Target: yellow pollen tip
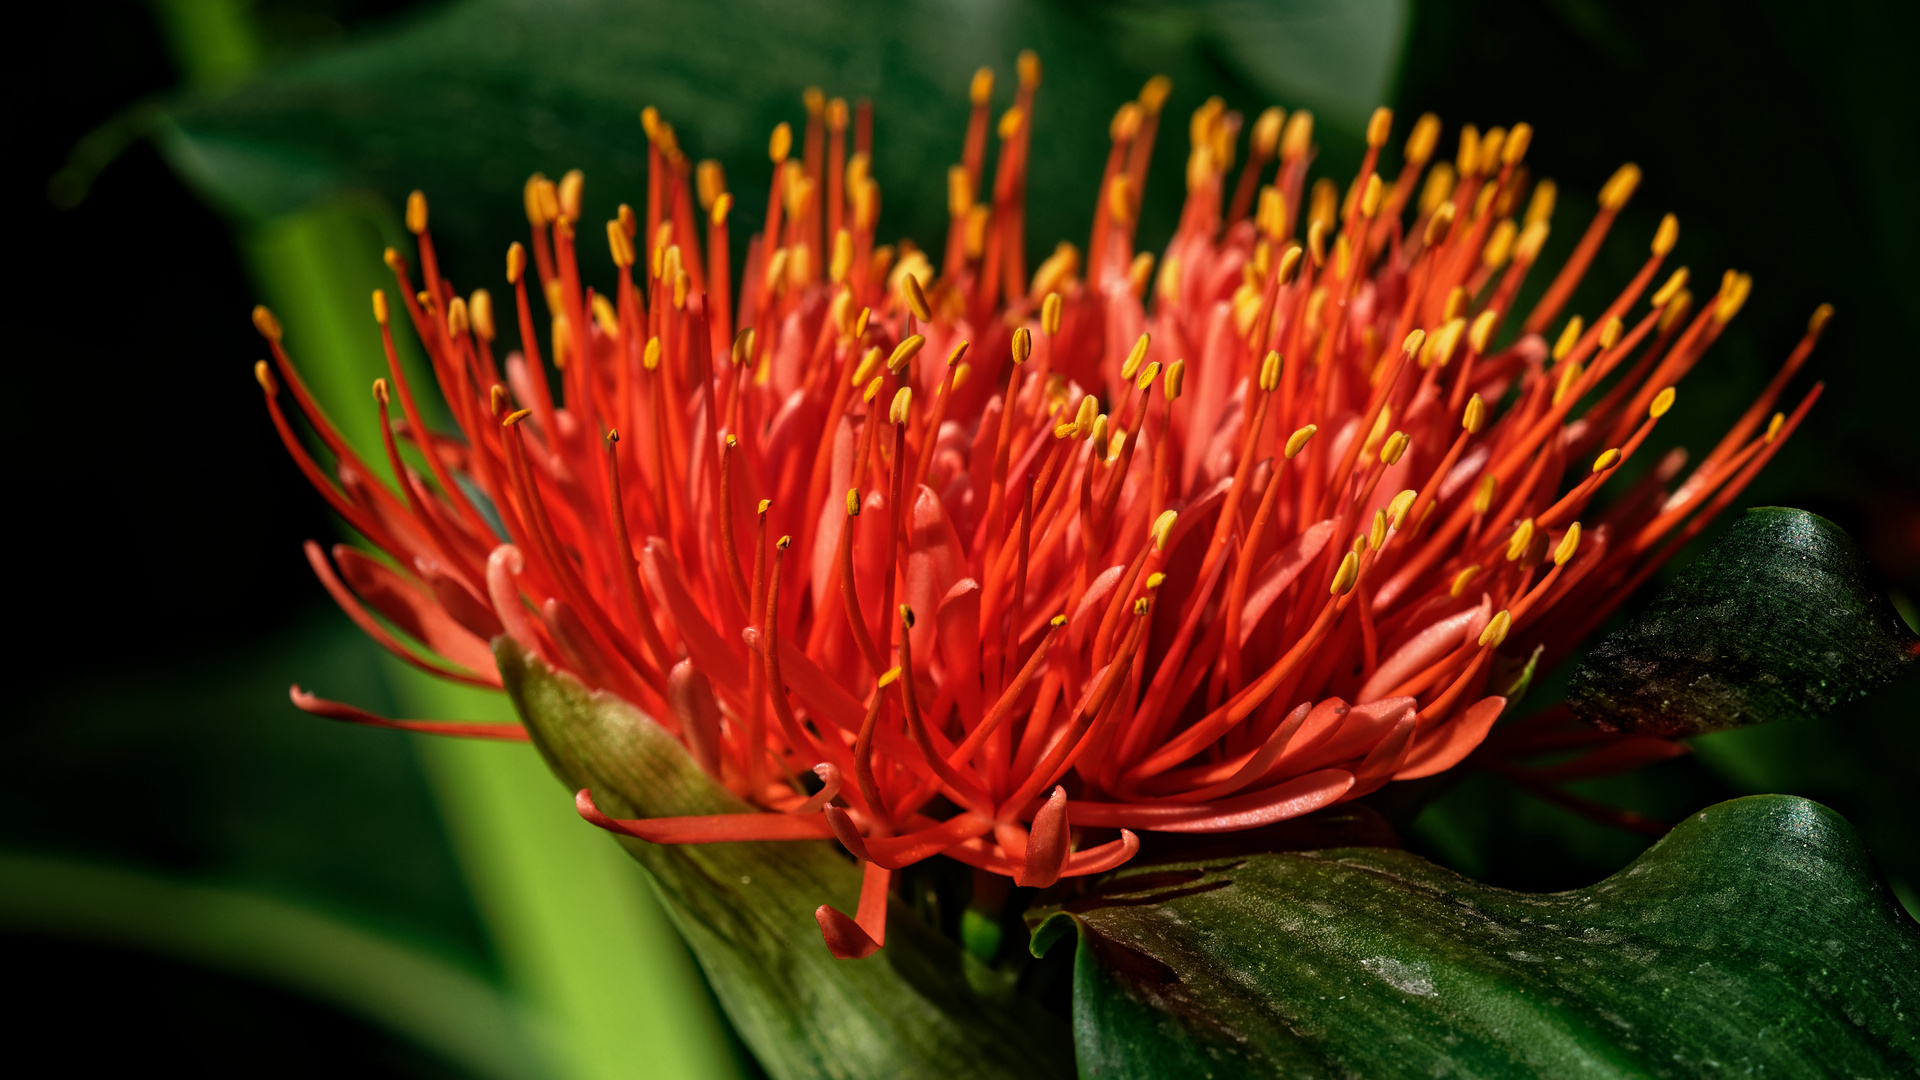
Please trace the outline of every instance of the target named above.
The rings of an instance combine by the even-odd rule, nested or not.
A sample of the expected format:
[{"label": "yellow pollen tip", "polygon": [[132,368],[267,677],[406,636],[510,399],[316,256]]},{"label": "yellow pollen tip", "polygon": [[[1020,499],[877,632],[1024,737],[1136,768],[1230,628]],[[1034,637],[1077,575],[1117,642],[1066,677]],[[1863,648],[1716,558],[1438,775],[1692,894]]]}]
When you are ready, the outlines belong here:
[{"label": "yellow pollen tip", "polygon": [[1482,478],[1476,489],[1475,496],[1471,505],[1475,514],[1486,514],[1489,510],[1498,486],[1498,482],[1495,476],[1489,475]]},{"label": "yellow pollen tip", "polygon": [[469,306],[472,325],[477,335],[484,341],[490,342],[495,339],[496,333],[492,303],[490,293],[484,289],[477,289],[470,295]]},{"label": "yellow pollen tip", "polygon": [[1309,424],[1298,429],[1291,434],[1284,445],[1284,455],[1287,460],[1291,460],[1300,453],[1317,432],[1317,425]]},{"label": "yellow pollen tip", "polygon": [[1724,324],[1732,319],[1741,309],[1750,294],[1752,281],[1750,275],[1729,271],[1728,278],[1723,284],[1720,296],[1714,308],[1713,317],[1717,323]]},{"label": "yellow pollen tip", "polygon": [[997,125],[997,134],[1002,141],[1011,140],[1019,131],[1024,118],[1022,111],[1016,107],[1007,110],[1003,113]]},{"label": "yellow pollen tip", "polygon": [[1386,509],[1386,515],[1395,531],[1402,530],[1405,517],[1417,497],[1417,492],[1412,489],[1404,489],[1391,500]]},{"label": "yellow pollen tip", "polygon": [[1095,417],[1091,430],[1091,439],[1096,460],[1104,462],[1108,459],[1110,447],[1110,418],[1103,413]]},{"label": "yellow pollen tip", "polygon": [[1410,356],[1417,355],[1426,339],[1426,331],[1416,328],[1410,332],[1404,340],[1402,348],[1404,353]]},{"label": "yellow pollen tip", "polygon": [[462,298],[456,296],[449,303],[447,314],[447,329],[450,337],[457,338],[467,333],[470,323],[466,303]]},{"label": "yellow pollen tip", "polygon": [[1350,552],[1357,554],[1363,554],[1368,550],[1370,545],[1367,533],[1361,533],[1356,535],[1350,546]]},{"label": "yellow pollen tip", "polygon": [[1150,343],[1150,335],[1143,333],[1132,347],[1121,369],[1121,374],[1124,379],[1132,379],[1139,370],[1148,350]]},{"label": "yellow pollen tip", "polygon": [[1514,126],[1508,134],[1501,155],[1501,163],[1508,167],[1517,166],[1523,159],[1530,146],[1533,130],[1530,124],[1520,123]]},{"label": "yellow pollen tip", "polygon": [[896,392],[889,409],[889,421],[896,425],[904,425],[907,421],[912,395],[911,387],[902,387]]},{"label": "yellow pollen tip", "polygon": [[1785,414],[1777,411],[1770,420],[1763,441],[1770,444],[1778,435],[1785,421]]},{"label": "yellow pollen tip", "polygon": [[1065,626],[1067,622],[1067,617],[1063,614],[1052,617],[1048,622],[1051,627],[1056,629]]},{"label": "yellow pollen tip", "polygon": [[1296,275],[1304,254],[1303,250],[1296,244],[1288,247],[1281,255],[1276,272],[1278,284],[1284,286],[1290,284]]},{"label": "yellow pollen tip", "polygon": [[389,306],[384,290],[376,289],[372,291],[372,306],[376,322],[383,326],[387,325],[389,320]]},{"label": "yellow pollen tip", "polygon": [[733,197],[731,193],[721,192],[715,199],[710,214],[710,223],[715,226],[724,225],[733,204]]},{"label": "yellow pollen tip", "polygon": [[756,513],[759,515],[765,515],[771,507],[771,499],[762,499],[758,501]]},{"label": "yellow pollen tip", "polygon": [[900,342],[893,351],[887,362],[888,370],[897,374],[912,360],[925,345],[925,338],[921,335],[915,334]]},{"label": "yellow pollen tip", "polygon": [[1164,573],[1157,571],[1147,576],[1145,584],[1146,589],[1150,591],[1156,590],[1164,584],[1166,577]]},{"label": "yellow pollen tip", "polygon": [[283,331],[280,322],[270,309],[263,305],[257,305],[252,311],[252,321],[258,332],[269,341],[277,343],[282,339]]},{"label": "yellow pollen tip", "polygon": [[971,365],[963,362],[957,365],[953,370],[951,388],[956,391],[968,381],[972,370]]},{"label": "yellow pollen tip", "polygon": [[535,173],[528,179],[523,188],[523,207],[529,222],[534,228],[542,228],[551,223],[551,217],[545,212],[546,202],[543,191],[543,184],[547,188],[551,187],[550,182],[541,173]]},{"label": "yellow pollen tip", "polygon": [[1149,613],[1151,609],[1151,599],[1148,597],[1141,597],[1134,602],[1133,609],[1135,615],[1143,617]]},{"label": "yellow pollen tip", "polygon": [[628,238],[636,237],[638,226],[637,217],[629,204],[621,203],[618,208],[615,220]]},{"label": "yellow pollen tip", "polygon": [[1503,643],[1511,628],[1512,620],[1510,612],[1504,609],[1493,617],[1478,639],[1478,644],[1483,647],[1496,648]]},{"label": "yellow pollen tip", "polygon": [[1578,549],[1581,533],[1581,524],[1576,521],[1571,524],[1560,542],[1556,547],[1553,554],[1553,560],[1556,566],[1564,565],[1571,559]]},{"label": "yellow pollen tip", "polygon": [[1471,397],[1465,408],[1462,420],[1462,427],[1470,435],[1477,434],[1483,429],[1486,419],[1487,409],[1483,400],[1476,392]]},{"label": "yellow pollen tip", "polygon": [[502,421],[503,427],[511,427],[516,425],[531,415],[531,409],[521,409],[510,413],[505,416]]},{"label": "yellow pollen tip", "polygon": [[1350,550],[1343,558],[1330,585],[1329,594],[1336,596],[1344,595],[1352,589],[1358,578],[1359,554]]},{"label": "yellow pollen tip", "polygon": [[902,281],[904,293],[909,307],[917,319],[923,323],[932,322],[931,310],[920,282],[916,275],[909,273],[903,275]]},{"label": "yellow pollen tip", "polygon": [[1677,242],[1679,231],[1677,217],[1670,213],[1662,218],[1651,245],[1651,254],[1663,258],[1670,253]]},{"label": "yellow pollen tip", "polygon": [[1624,323],[1616,316],[1609,316],[1601,326],[1598,337],[1599,343],[1603,349],[1611,349],[1617,344],[1624,331]]},{"label": "yellow pollen tip", "polygon": [[507,255],[506,270],[507,281],[511,284],[518,284],[524,272],[526,255],[524,246],[516,241],[511,244]]},{"label": "yellow pollen tip", "polygon": [[1058,292],[1049,292],[1043,301],[1041,312],[1041,323],[1043,331],[1050,337],[1057,336],[1060,328],[1062,301]]},{"label": "yellow pollen tip", "polygon": [[1675,400],[1676,392],[1674,387],[1669,386],[1658,393],[1649,405],[1649,417],[1656,419],[1666,414],[1671,408]]},{"label": "yellow pollen tip", "polygon": [[775,546],[777,550],[783,552],[788,550],[792,542],[792,536],[783,534],[776,542]]},{"label": "yellow pollen tip", "polygon": [[1383,194],[1383,186],[1378,172],[1369,175],[1367,182],[1363,190],[1360,201],[1360,211],[1363,216],[1370,218],[1374,217],[1378,212]]},{"label": "yellow pollen tip", "polygon": [[1366,129],[1366,141],[1370,148],[1378,149],[1385,144],[1391,132],[1392,120],[1392,111],[1384,107],[1377,107],[1372,114]]},{"label": "yellow pollen tip", "polygon": [[1389,515],[1383,510],[1376,510],[1367,538],[1369,545],[1377,550],[1383,543],[1387,534],[1389,522]]},{"label": "yellow pollen tip", "polygon": [[1172,530],[1178,518],[1178,513],[1173,510],[1167,510],[1162,512],[1154,522],[1150,532],[1155,544],[1156,551],[1165,551]]},{"label": "yellow pollen tip", "polygon": [[1184,359],[1177,359],[1166,370],[1163,381],[1163,387],[1167,400],[1171,402],[1179,399],[1183,389],[1186,366]]},{"label": "yellow pollen tip", "polygon": [[949,368],[955,368],[968,351],[971,343],[964,340],[957,343],[950,351],[945,365]]},{"label": "yellow pollen tip", "polygon": [[862,392],[862,401],[871,402],[876,398],[884,383],[884,377],[875,376],[866,386]]},{"label": "yellow pollen tip", "polygon": [[1469,329],[1467,339],[1470,347],[1475,355],[1484,355],[1488,351],[1492,336],[1499,323],[1501,313],[1493,309],[1486,309],[1476,316]]},{"label": "yellow pollen tip", "polygon": [[878,687],[883,688],[890,686],[899,679],[902,673],[902,669],[896,666],[881,675],[877,683]]},{"label": "yellow pollen tip", "polygon": [[580,218],[584,188],[584,174],[581,170],[575,169],[567,172],[557,185],[556,194],[559,211],[559,219],[571,224]]},{"label": "yellow pollen tip", "polygon": [[1450,596],[1454,598],[1460,597],[1469,583],[1480,573],[1480,567],[1476,564],[1467,567],[1457,573],[1452,580],[1450,587]]},{"label": "yellow pollen tip", "polygon": [[1255,161],[1264,161],[1270,159],[1277,149],[1285,117],[1285,111],[1278,107],[1268,107],[1257,117],[1250,134],[1250,154]]},{"label": "yellow pollen tip", "polygon": [[1512,257],[1515,262],[1530,266],[1537,259],[1550,233],[1550,228],[1547,222],[1539,221],[1526,226],[1515,243]]},{"label": "yellow pollen tip", "polygon": [[1807,333],[1816,338],[1822,335],[1826,326],[1834,315],[1833,305],[1822,303],[1814,312],[1809,320]]},{"label": "yellow pollen tip", "polygon": [[1161,372],[1161,365],[1157,360],[1147,364],[1135,381],[1136,389],[1144,392],[1148,390]]},{"label": "yellow pollen tip", "polygon": [[1417,168],[1424,166],[1431,157],[1438,144],[1441,128],[1440,120],[1434,113],[1425,113],[1417,120],[1405,144],[1403,153],[1408,167]]},{"label": "yellow pollen tip", "polygon": [[1042,73],[1042,65],[1037,53],[1030,49],[1020,51],[1016,59],[1016,71],[1021,87],[1028,90],[1033,90],[1040,84]]},{"label": "yellow pollen tip", "polygon": [[506,388],[496,383],[490,389],[489,398],[490,408],[493,415],[498,416],[503,415],[507,410],[509,399]]},{"label": "yellow pollen tip", "polygon": [[1584,320],[1580,316],[1576,315],[1569,319],[1552,350],[1552,358],[1556,361],[1563,360],[1570,354],[1580,338],[1585,328]]},{"label": "yellow pollen tip", "polygon": [[1293,113],[1286,123],[1281,140],[1281,157],[1286,160],[1295,160],[1305,155],[1311,147],[1313,127],[1313,117],[1310,111],[1302,109]]},{"label": "yellow pollen tip", "polygon": [[389,392],[387,380],[383,378],[376,378],[372,384],[372,394],[376,401],[383,406],[389,403]]},{"label": "yellow pollen tip", "polygon": [[876,346],[867,350],[854,372],[850,381],[852,385],[857,386],[864,385],[872,379],[883,361],[884,353]]},{"label": "yellow pollen tip", "polygon": [[1522,521],[1515,529],[1506,548],[1506,560],[1511,562],[1520,558],[1532,544],[1535,533],[1534,519],[1529,518]]},{"label": "yellow pollen tip", "polygon": [[1617,211],[1622,208],[1635,192],[1642,178],[1642,171],[1636,164],[1628,163],[1619,168],[1609,179],[1603,187],[1599,195],[1599,203],[1602,209],[1608,211]]},{"label": "yellow pollen tip", "polygon": [[1259,374],[1259,386],[1265,392],[1272,393],[1278,390],[1283,366],[1282,356],[1276,351],[1269,351],[1262,362]]},{"label": "yellow pollen tip", "polygon": [[647,371],[656,371],[660,364],[662,349],[660,338],[656,336],[649,338],[643,349],[643,369]]},{"label": "yellow pollen tip", "polygon": [[856,487],[848,490],[845,502],[848,517],[857,517],[860,513],[862,502],[860,490]]},{"label": "yellow pollen tip", "polygon": [[406,226],[411,233],[418,235],[426,231],[428,220],[428,206],[423,191],[415,190],[408,195],[405,214]]},{"label": "yellow pollen tip", "polygon": [[1609,448],[1596,457],[1590,472],[1597,474],[1613,467],[1621,459],[1621,451],[1617,448]]},{"label": "yellow pollen tip", "polygon": [[1172,90],[1172,80],[1166,75],[1154,75],[1144,84],[1138,99],[1142,108],[1150,114],[1158,114]]},{"label": "yellow pollen tip", "polygon": [[972,77],[969,89],[970,100],[974,105],[979,106],[987,104],[991,97],[994,79],[994,75],[991,68],[983,66],[978,68]]},{"label": "yellow pollen tip", "polygon": [[1410,438],[1403,432],[1395,431],[1388,438],[1379,453],[1379,459],[1382,464],[1390,466],[1396,464],[1404,454],[1410,445]]},{"label": "yellow pollen tip", "polygon": [[1451,226],[1457,212],[1454,204],[1450,201],[1443,201],[1434,210],[1423,232],[1423,244],[1427,247],[1435,246]]},{"label": "yellow pollen tip", "polygon": [[791,126],[783,121],[775,126],[769,140],[769,158],[775,166],[783,164],[787,159],[792,149],[793,135]]},{"label": "yellow pollen tip", "polygon": [[611,256],[616,267],[625,268],[634,265],[635,253],[631,237],[617,218],[607,222],[607,233]]},{"label": "yellow pollen tip", "polygon": [[913,628],[915,621],[914,613],[912,609],[909,605],[901,604],[898,608],[898,612],[904,625],[909,628]]},{"label": "yellow pollen tip", "polygon": [[277,394],[277,385],[267,361],[261,360],[255,362],[253,370],[256,381],[266,393],[270,395]]},{"label": "yellow pollen tip", "polygon": [[1030,358],[1032,351],[1032,336],[1030,330],[1023,326],[1014,330],[1011,343],[1011,356],[1014,364],[1023,364]]}]

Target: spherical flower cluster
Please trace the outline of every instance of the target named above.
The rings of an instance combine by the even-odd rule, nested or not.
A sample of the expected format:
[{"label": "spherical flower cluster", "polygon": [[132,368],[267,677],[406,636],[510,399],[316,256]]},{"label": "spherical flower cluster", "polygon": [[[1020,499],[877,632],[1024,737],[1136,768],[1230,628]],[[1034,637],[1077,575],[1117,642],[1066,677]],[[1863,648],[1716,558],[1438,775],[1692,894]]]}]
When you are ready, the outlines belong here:
[{"label": "spherical flower cluster", "polygon": [[[1440,122],[1414,123],[1392,177],[1382,171],[1392,117],[1373,116],[1359,173],[1345,190],[1309,177],[1313,118],[1271,108],[1254,120],[1236,173],[1243,117],[1211,99],[1193,114],[1179,228],[1160,256],[1136,251],[1136,225],[1169,84],[1158,78],[1118,111],[1085,251],[1065,242],[1028,271],[1025,186],[1039,63],[1025,55],[1011,107],[993,122],[991,73],[976,76],[943,250],[878,245],[869,112],[811,92],[800,153],[786,124],[772,135],[772,192],[737,285],[729,266],[731,194],[716,163],[689,164],[668,124],[648,110],[651,173],[644,207],[605,223],[612,273],[590,287],[579,249],[583,177],[528,182],[529,245],[508,251],[513,349],[503,355],[490,293],[459,294],[438,270],[422,195],[407,205],[419,263],[389,251],[405,322],[420,336],[458,434],[430,433],[394,352],[388,300],[374,296],[393,379],[375,385],[392,488],[328,424],[283,349],[273,315],[255,313],[275,359],[255,369],[285,444],[330,505],[377,550],[307,548],[320,580],[366,632],[418,667],[471,684],[500,686],[489,642],[500,637],[647,712],[756,813],[613,821],[580,792],[580,812],[599,825],[662,844],[834,837],[864,864],[864,889],[853,918],[822,905],[818,922],[836,955],[865,956],[882,945],[891,873],[938,854],[1033,887],[1116,868],[1139,849],[1137,830],[1217,833],[1267,824],[1452,767],[1482,742],[1506,701],[1489,689],[1497,650],[1562,656],[1676,547],[1731,501],[1801,420],[1818,389],[1786,416],[1770,410],[1826,320],[1824,307],[1776,382],[1674,491],[1684,454],[1669,454],[1592,517],[1595,492],[1641,453],[1684,376],[1745,301],[1750,281],[1731,272],[1698,304],[1684,268],[1662,275],[1678,226],[1662,220],[1644,265],[1600,311],[1561,316],[1640,177],[1630,164],[1608,181],[1577,245],[1528,308],[1516,310],[1551,228],[1554,185],[1528,181],[1529,126],[1460,131],[1454,161],[1435,161]],[[526,737],[521,727],[390,721],[295,690],[296,702],[321,715],[456,734]],[[334,468],[312,459],[279,404],[283,389],[317,430]]]}]

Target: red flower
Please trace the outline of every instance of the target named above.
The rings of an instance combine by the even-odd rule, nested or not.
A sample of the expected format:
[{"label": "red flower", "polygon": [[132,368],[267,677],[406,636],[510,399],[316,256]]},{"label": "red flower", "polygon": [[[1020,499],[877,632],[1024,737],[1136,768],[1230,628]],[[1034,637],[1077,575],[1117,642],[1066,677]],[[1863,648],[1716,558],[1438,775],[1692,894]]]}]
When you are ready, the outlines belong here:
[{"label": "red flower", "polygon": [[[580,792],[579,811],[600,826],[661,843],[836,837],[866,865],[859,913],[817,912],[835,954],[863,957],[881,945],[890,872],[939,853],[1030,886],[1113,869],[1139,848],[1134,830],[1225,832],[1273,822],[1453,766],[1482,742],[1505,700],[1486,693],[1494,650],[1515,643],[1560,657],[1751,480],[1820,393],[1766,419],[1831,312],[1823,307],[1773,385],[1671,495],[1685,454],[1674,450],[1582,529],[1595,490],[1641,451],[1684,376],[1746,299],[1749,279],[1730,272],[1697,311],[1682,268],[1649,295],[1678,231],[1667,217],[1640,272],[1591,320],[1560,315],[1640,178],[1632,164],[1615,173],[1574,252],[1525,315],[1511,309],[1545,242],[1555,191],[1521,165],[1532,129],[1461,130],[1456,163],[1431,165],[1440,124],[1421,117],[1392,180],[1376,172],[1391,117],[1375,114],[1361,170],[1344,197],[1324,178],[1308,188],[1312,117],[1263,113],[1234,180],[1239,115],[1212,99],[1193,115],[1184,213],[1160,262],[1134,250],[1136,215],[1168,85],[1158,78],[1119,112],[1086,255],[1065,242],[1030,274],[1024,262],[1025,180],[1038,62],[1024,55],[990,185],[984,171],[992,77],[978,75],[961,163],[948,173],[952,224],[942,253],[877,246],[868,111],[812,95],[801,157],[785,124],[774,132],[772,194],[735,297],[728,262],[729,195],[716,165],[691,173],[668,125],[647,113],[651,170],[644,216],[626,208],[606,228],[618,281],[602,293],[584,282],[576,248],[582,177],[527,185],[537,297],[519,243],[508,256],[520,348],[497,361],[494,306],[484,290],[462,299],[438,272],[421,195],[408,202],[422,281],[398,253],[387,258],[460,435],[428,434],[399,365],[375,389],[397,492],[380,484],[304,391],[269,312],[255,313],[276,360],[256,369],[285,444],[333,507],[390,559],[308,545],[318,576],[360,626],[417,667],[498,687],[488,641],[499,634],[656,717],[715,778],[762,813],[615,822]],[[298,704],[322,715],[460,734],[526,737],[523,729],[388,721],[295,691]],[[279,408],[282,382],[337,460],[331,477],[310,459]],[[403,465],[398,438],[423,450],[430,477]],[[386,300],[375,308],[393,361]]]}]

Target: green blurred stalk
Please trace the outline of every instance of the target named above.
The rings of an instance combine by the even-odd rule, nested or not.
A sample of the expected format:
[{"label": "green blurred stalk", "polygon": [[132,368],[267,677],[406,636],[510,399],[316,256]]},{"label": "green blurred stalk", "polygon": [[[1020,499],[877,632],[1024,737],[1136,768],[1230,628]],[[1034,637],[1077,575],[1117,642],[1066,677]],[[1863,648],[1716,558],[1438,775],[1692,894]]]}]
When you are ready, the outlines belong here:
[{"label": "green blurred stalk", "polygon": [[[507,973],[510,989],[535,1019],[554,1075],[574,1080],[614,1080],[627,1077],[733,1078],[744,1071],[710,993],[639,866],[573,812],[570,799],[528,746],[416,737],[461,864]],[[387,370],[368,302],[372,288],[392,286],[380,263],[384,237],[398,235],[392,209],[370,198],[329,204],[253,226],[240,243],[255,278],[286,328],[287,341],[313,391],[342,432],[353,444],[371,451],[381,440],[368,387]],[[262,52],[244,0],[158,0],[156,11],[189,84],[214,87],[243,78],[258,65]],[[414,716],[513,719],[507,698],[452,686],[395,662],[386,671],[402,708]],[[406,349],[406,365],[420,386],[428,376],[416,349]],[[375,452],[367,464],[385,472]]]}]

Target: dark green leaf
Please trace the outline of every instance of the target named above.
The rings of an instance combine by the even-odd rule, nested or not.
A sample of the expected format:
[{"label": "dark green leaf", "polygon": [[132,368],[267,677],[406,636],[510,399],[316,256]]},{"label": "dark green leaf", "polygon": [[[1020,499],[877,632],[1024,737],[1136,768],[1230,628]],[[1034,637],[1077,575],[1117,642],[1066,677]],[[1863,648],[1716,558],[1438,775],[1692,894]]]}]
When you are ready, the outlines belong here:
[{"label": "dark green leaf", "polygon": [[1689,818],[1627,869],[1591,888],[1537,896],[1477,885],[1404,852],[1360,848],[1126,870],[1090,896],[1046,917],[1034,935],[1036,953],[1076,927],[1075,1028],[1082,1077],[1908,1075],[1920,1064],[1920,930],[1895,906],[1848,822],[1816,803],[1784,796],[1758,796],[1716,805]]},{"label": "dark green leaf", "polygon": [[1594,649],[1575,672],[1568,690],[1568,704],[1581,717],[1606,729],[1665,735],[1691,735],[1774,720],[1815,717],[1890,682],[1915,659],[1915,637],[1872,583],[1862,556],[1844,530],[1819,516],[1792,508],[1767,507],[1750,510],[1733,524],[1724,537],[1676,578],[1649,608]]},{"label": "dark green leaf", "polygon": [[[921,923],[897,899],[890,912],[887,946],[872,958],[852,962],[831,957],[812,914],[821,902],[854,911],[861,882],[856,866],[828,841],[663,846],[622,838],[629,851],[651,872],[663,898],[741,1036],[775,1078],[931,1076],[977,1078],[1065,1076],[1071,1071],[1066,1025],[1031,1002],[1016,1000],[1000,976]],[[627,704],[607,694],[589,692],[570,676],[555,673],[502,637],[495,650],[506,685],[548,763],[570,788],[590,787],[603,810],[620,817],[746,812],[751,808],[709,778],[670,734]]]}]

